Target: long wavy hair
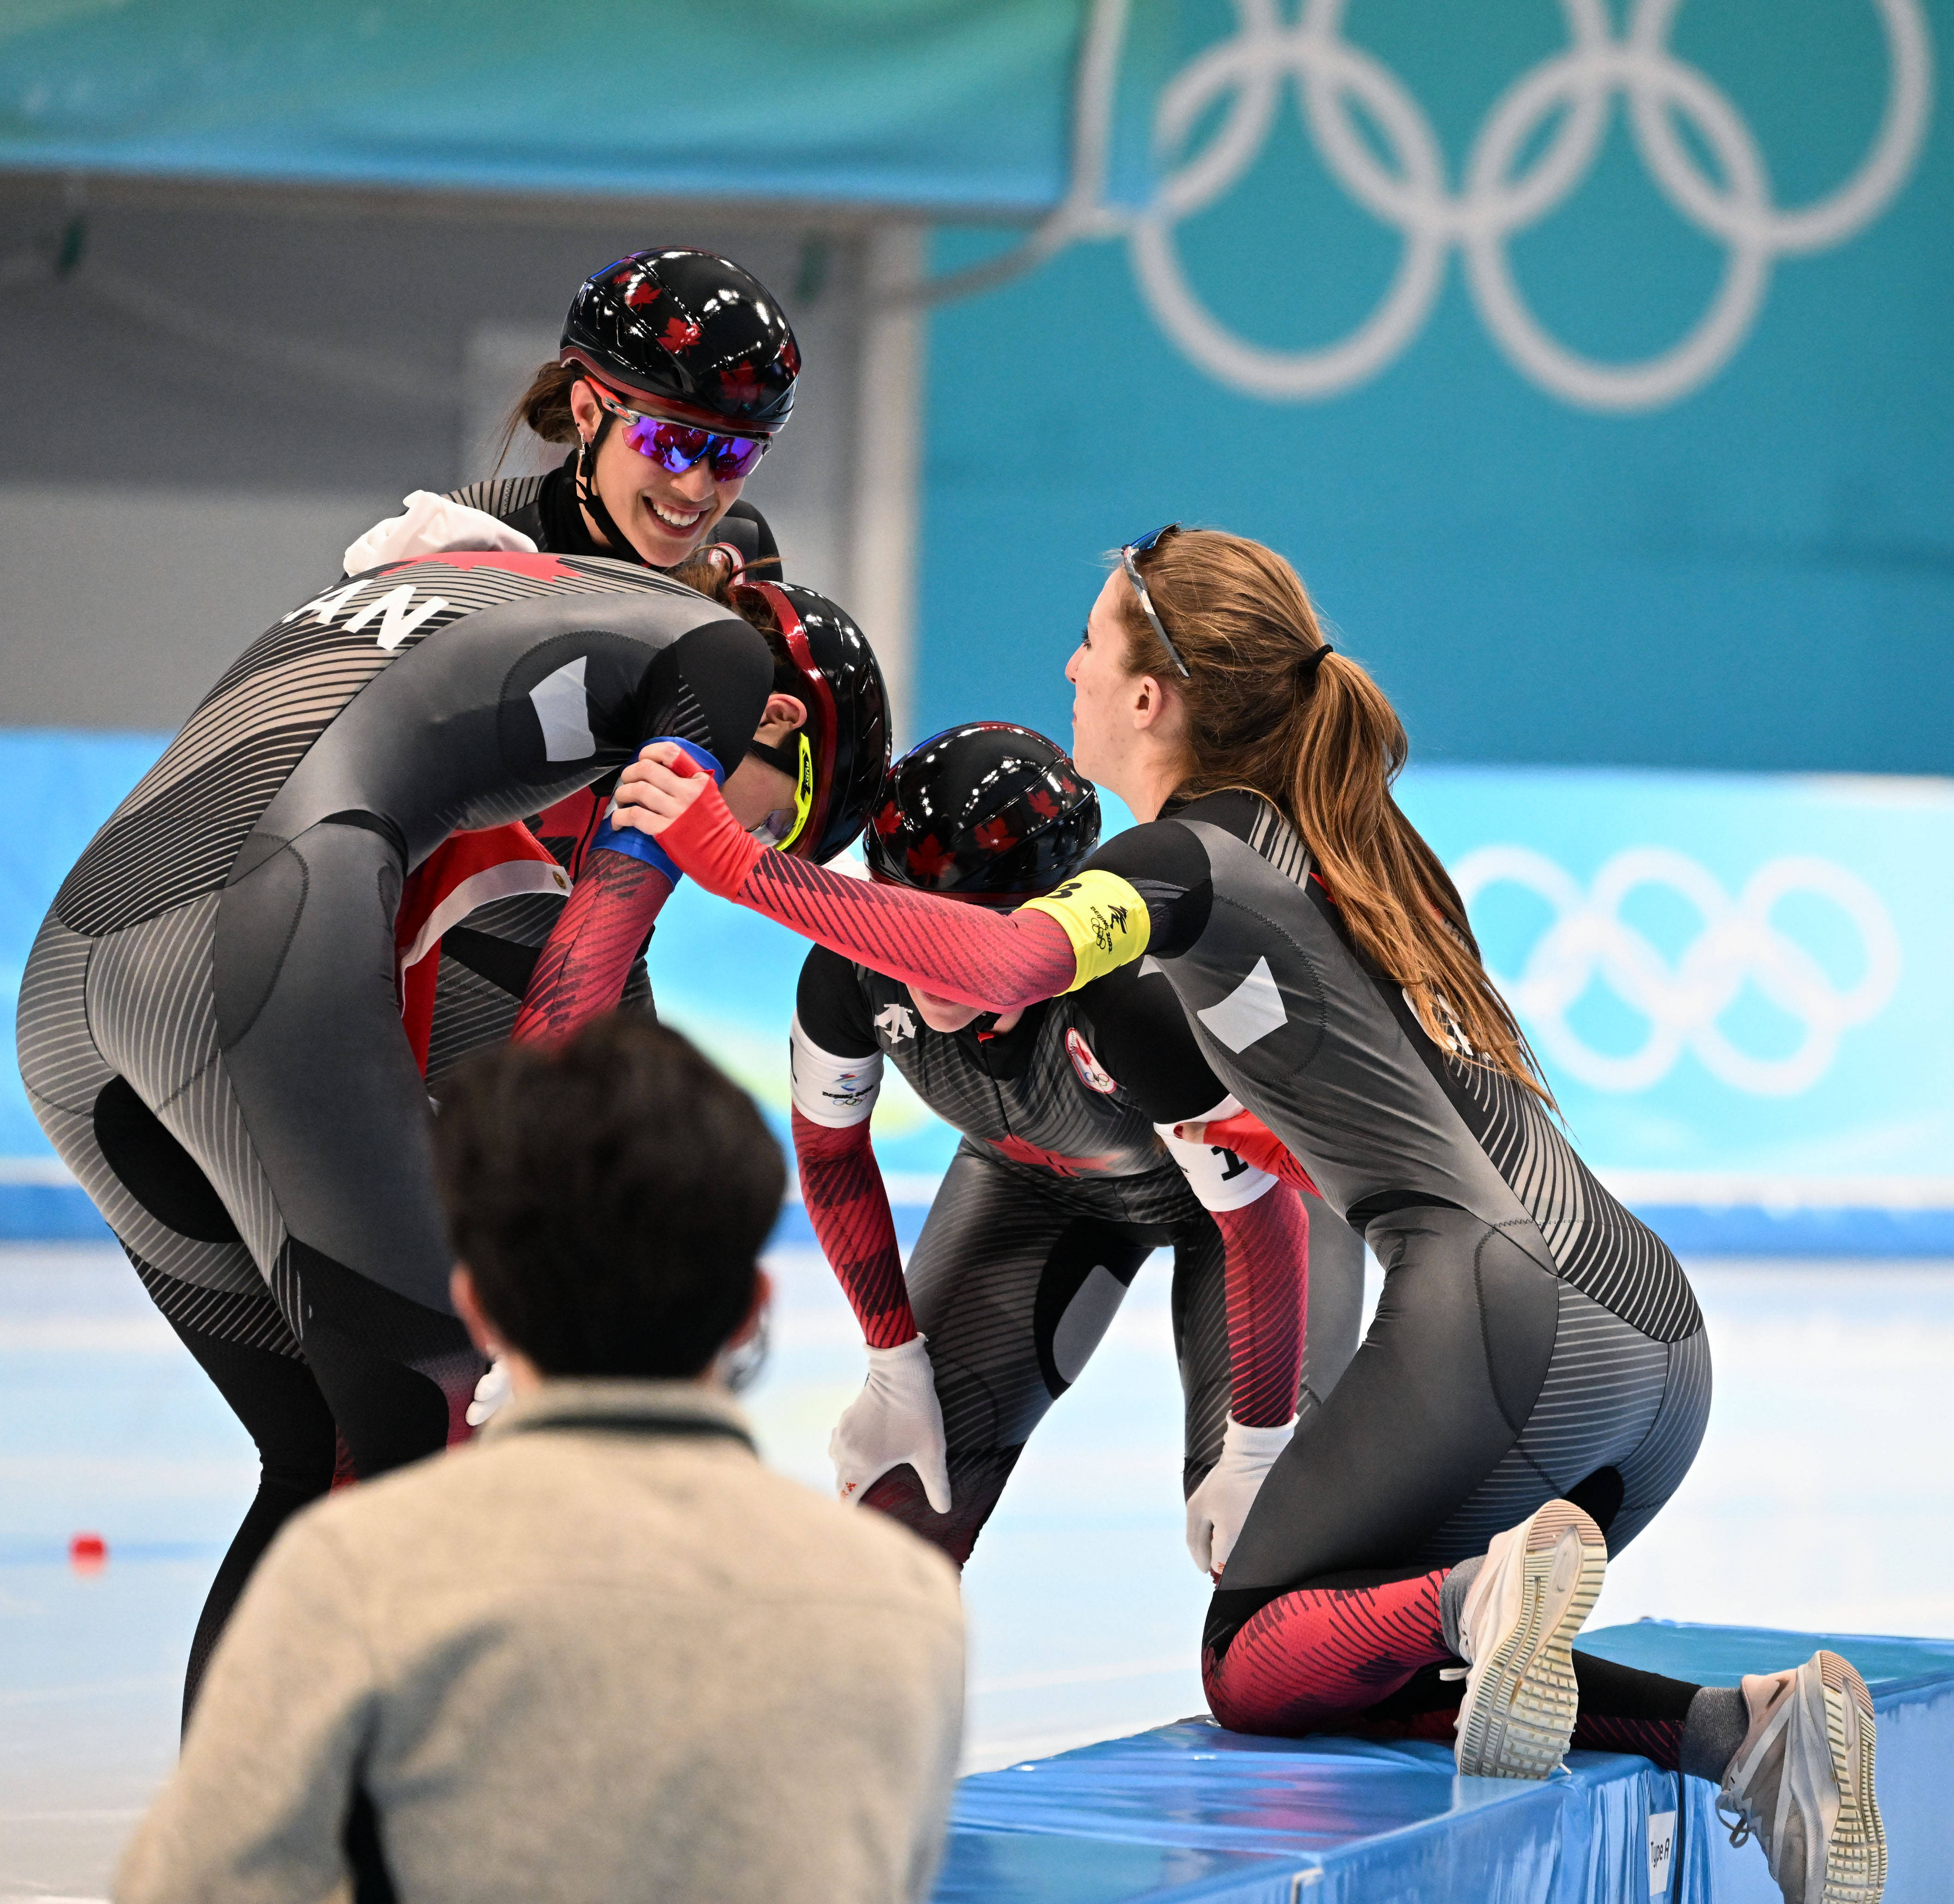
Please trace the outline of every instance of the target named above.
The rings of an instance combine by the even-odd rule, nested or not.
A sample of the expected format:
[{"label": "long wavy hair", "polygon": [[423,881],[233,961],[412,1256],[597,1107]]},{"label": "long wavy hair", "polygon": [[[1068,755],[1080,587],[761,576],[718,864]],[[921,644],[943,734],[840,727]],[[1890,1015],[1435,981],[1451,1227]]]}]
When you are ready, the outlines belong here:
[{"label": "long wavy hair", "polygon": [[1120,592],[1129,676],[1151,675],[1180,694],[1186,705],[1191,768],[1176,790],[1189,799],[1224,789],[1248,789],[1268,800],[1297,828],[1358,947],[1404,991],[1427,1032],[1461,1060],[1497,1067],[1551,1105],[1552,1095],[1513,1013],[1485,972],[1457,889],[1440,861],[1398,808],[1390,790],[1409,752],[1406,730],[1387,698],[1362,667],[1340,652],[1317,658],[1325,641],[1305,586],[1290,564],[1262,545],[1231,534],[1200,529],[1172,531],[1138,560],[1154,608],[1189,670],[1183,680],[1129,587]]}]

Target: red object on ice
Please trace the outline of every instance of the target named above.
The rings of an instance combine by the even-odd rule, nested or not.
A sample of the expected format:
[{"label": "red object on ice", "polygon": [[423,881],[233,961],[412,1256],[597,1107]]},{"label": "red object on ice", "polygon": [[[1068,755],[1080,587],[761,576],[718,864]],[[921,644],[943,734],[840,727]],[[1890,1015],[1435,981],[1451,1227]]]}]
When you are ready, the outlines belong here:
[{"label": "red object on ice", "polygon": [[91,1532],[80,1532],[72,1536],[69,1545],[69,1556],[71,1565],[77,1571],[86,1573],[98,1572],[105,1566],[108,1556],[107,1542],[99,1534]]}]

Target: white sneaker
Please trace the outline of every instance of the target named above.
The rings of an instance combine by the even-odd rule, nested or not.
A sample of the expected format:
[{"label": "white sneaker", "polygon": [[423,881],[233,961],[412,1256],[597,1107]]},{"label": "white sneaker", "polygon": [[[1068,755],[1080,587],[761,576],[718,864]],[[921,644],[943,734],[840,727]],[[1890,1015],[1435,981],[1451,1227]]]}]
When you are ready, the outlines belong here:
[{"label": "white sneaker", "polygon": [[1821,1650],[1796,1670],[1742,1679],[1751,1724],[1745,1739],[1726,1771],[1717,1802],[1735,1846],[1755,1835],[1786,1904],[1878,1904],[1886,1876],[1886,1847],[1874,1782],[1875,1729],[1871,1698],[1861,1675],[1841,1657]]},{"label": "white sneaker", "polygon": [[1491,1541],[1486,1560],[1468,1590],[1459,1619],[1461,1653],[1470,1664],[1457,1725],[1456,1757],[1460,1774],[1544,1780],[1560,1765],[1579,1710],[1571,1645],[1601,1591],[1607,1560],[1606,1544],[1594,1521],[1570,1502],[1556,1499]]}]

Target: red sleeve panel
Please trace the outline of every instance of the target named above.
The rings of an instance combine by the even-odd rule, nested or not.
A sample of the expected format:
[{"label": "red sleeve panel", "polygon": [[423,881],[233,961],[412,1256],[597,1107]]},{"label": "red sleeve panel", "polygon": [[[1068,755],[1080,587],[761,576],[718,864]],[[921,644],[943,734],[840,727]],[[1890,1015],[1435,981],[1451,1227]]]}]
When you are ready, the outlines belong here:
[{"label": "red sleeve panel", "polygon": [[818,1125],[795,1110],[792,1127],[803,1200],[818,1241],[846,1293],[870,1347],[892,1348],[913,1339],[919,1331],[909,1304],[887,1195],[871,1143],[868,1120],[838,1129]]},{"label": "red sleeve panel", "polygon": [[1077,960],[1063,927],[1043,912],[1001,913],[957,901],[840,875],[765,848],[740,829],[715,787],[708,786],[684,813],[656,837],[682,869],[712,892],[737,901],[858,963],[943,997],[1001,1012],[1063,992],[1077,976]]},{"label": "red sleeve panel", "polygon": [[664,873],[633,856],[600,850],[592,853],[539,958],[511,1036],[517,1041],[565,1039],[589,1020],[618,1006],[629,972],[674,885]]},{"label": "red sleeve panel", "polygon": [[1308,1290],[1308,1213],[1301,1196],[1289,1183],[1279,1182],[1245,1207],[1212,1212],[1224,1239],[1233,1397],[1230,1412],[1243,1426],[1280,1426],[1296,1415],[1302,1358]]}]

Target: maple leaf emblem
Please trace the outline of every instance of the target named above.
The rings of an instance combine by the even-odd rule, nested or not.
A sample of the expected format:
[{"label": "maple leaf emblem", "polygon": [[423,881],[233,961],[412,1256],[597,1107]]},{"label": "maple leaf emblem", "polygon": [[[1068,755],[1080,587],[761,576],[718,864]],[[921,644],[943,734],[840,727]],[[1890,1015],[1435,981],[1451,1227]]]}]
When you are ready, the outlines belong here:
[{"label": "maple leaf emblem", "polygon": [[795,341],[790,338],[783,346],[781,353],[781,361],[790,377],[797,376],[800,365],[800,357]]},{"label": "maple leaf emblem", "polygon": [[953,865],[953,856],[943,848],[932,834],[909,850],[905,856],[908,869],[913,876],[932,884]]},{"label": "maple leaf emblem", "polygon": [[628,307],[637,309],[655,302],[662,294],[662,287],[649,277],[640,275],[626,293],[625,301]]},{"label": "maple leaf emblem", "polygon": [[1059,809],[1057,802],[1042,786],[1032,787],[1028,796],[1029,803],[1033,809],[1041,818],[1048,819],[1057,816]]},{"label": "maple leaf emblem", "polygon": [[892,799],[886,802],[876,815],[874,824],[878,837],[886,837],[896,832],[900,823],[900,815],[897,803]]},{"label": "maple leaf emblem", "polygon": [[664,348],[674,352],[689,347],[697,342],[701,335],[700,325],[675,316],[668,320],[659,340]]},{"label": "maple leaf emblem", "polygon": [[719,372],[724,394],[735,403],[749,404],[757,402],[764,393],[749,360]]},{"label": "maple leaf emblem", "polygon": [[1014,843],[1016,839],[1006,817],[1001,816],[978,825],[973,831],[978,843],[988,850],[998,851]]}]

